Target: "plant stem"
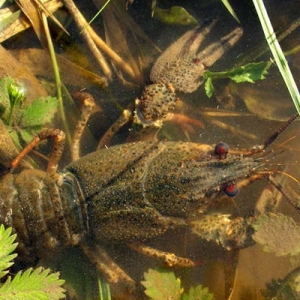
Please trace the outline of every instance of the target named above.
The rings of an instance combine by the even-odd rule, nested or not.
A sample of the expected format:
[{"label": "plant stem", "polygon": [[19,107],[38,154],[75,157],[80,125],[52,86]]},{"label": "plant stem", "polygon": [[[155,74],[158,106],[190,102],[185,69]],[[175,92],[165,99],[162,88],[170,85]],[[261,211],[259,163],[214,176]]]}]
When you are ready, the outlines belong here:
[{"label": "plant stem", "polygon": [[71,143],[71,137],[66,118],[63,105],[62,92],[62,84],[59,72],[59,69],[56,57],[54,48],[51,37],[50,31],[48,26],[47,17],[44,12],[41,12],[42,16],[42,19],[46,36],[48,44],[48,48],[50,55],[54,71],[55,81],[56,82],[57,96],[58,102],[60,115],[63,126],[69,146]]},{"label": "plant stem", "polygon": [[15,106],[16,105],[11,105],[11,106],[8,118],[8,124],[11,128],[12,126],[13,118],[12,118]]}]

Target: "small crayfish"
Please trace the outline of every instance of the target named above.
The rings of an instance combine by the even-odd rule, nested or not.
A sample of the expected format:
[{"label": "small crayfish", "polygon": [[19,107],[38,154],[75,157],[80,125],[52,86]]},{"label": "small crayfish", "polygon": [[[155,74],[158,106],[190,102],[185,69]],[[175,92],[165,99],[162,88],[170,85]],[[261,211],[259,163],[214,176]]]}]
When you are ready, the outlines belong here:
[{"label": "small crayfish", "polygon": [[135,124],[145,129],[143,133],[147,130],[156,132],[162,125],[165,121],[181,123],[183,127],[189,123],[202,127],[203,125],[200,121],[178,114],[172,112],[176,107],[178,99],[176,92],[191,93],[195,91],[203,82],[203,76],[208,67],[213,65],[230,49],[238,42],[244,32],[239,26],[223,37],[207,45],[207,38],[218,21],[212,20],[207,23],[188,31],[165,50],[156,61],[150,72],[150,79],[152,83],[146,86],[141,96],[135,100],[134,116],[132,117],[131,109],[125,110],[123,114],[112,126],[101,139],[98,149],[108,144],[112,135],[122,126],[132,119]]},{"label": "small crayfish", "polygon": [[225,36],[205,47],[205,41],[217,21],[213,20],[209,24],[205,24],[187,32],[164,51],[164,52],[157,60],[151,70],[150,79],[153,83],[145,88],[143,95],[136,101],[135,122],[144,124],[155,123],[158,127],[164,118],[169,118],[168,113],[174,109],[177,99],[175,91],[187,93],[193,93],[203,82],[203,76],[204,72],[224,55],[228,50],[232,48],[242,35],[243,31],[239,26]]}]

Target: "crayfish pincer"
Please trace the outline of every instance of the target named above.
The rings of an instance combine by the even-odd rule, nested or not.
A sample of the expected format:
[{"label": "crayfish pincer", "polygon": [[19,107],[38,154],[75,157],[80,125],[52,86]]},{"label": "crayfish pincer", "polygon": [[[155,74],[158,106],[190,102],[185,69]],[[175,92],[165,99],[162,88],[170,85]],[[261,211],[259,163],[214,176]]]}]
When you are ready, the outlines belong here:
[{"label": "crayfish pincer", "polygon": [[[179,228],[193,229],[194,220],[208,215],[210,206],[224,193],[231,197],[237,194],[240,181],[253,180],[271,176],[272,172],[264,169],[266,158],[264,149],[257,149],[245,151],[231,151],[226,144],[220,143],[215,146],[186,142],[172,142],[168,141],[128,143],[96,151],[70,164],[60,173],[55,172],[63,143],[63,136],[60,131],[47,129],[13,161],[11,170],[0,179],[0,221],[7,226],[12,226],[18,234],[19,250],[21,257],[41,257],[50,251],[61,249],[69,245],[79,245],[111,283],[124,281],[133,288],[134,282],[107,254],[101,246],[110,243],[125,244],[142,253],[162,259],[169,265],[194,266],[193,260],[145,246],[143,242],[162,235],[167,231]],[[50,137],[55,139],[54,152],[51,156],[47,172],[30,169],[13,174],[19,161],[38,141]],[[233,247],[244,247],[249,239],[249,223],[242,222],[240,217],[236,223],[234,219],[228,226],[240,226],[234,233],[228,229],[223,236],[222,245],[229,249]],[[288,123],[271,137],[262,148],[267,147],[296,117],[295,115]]]}]

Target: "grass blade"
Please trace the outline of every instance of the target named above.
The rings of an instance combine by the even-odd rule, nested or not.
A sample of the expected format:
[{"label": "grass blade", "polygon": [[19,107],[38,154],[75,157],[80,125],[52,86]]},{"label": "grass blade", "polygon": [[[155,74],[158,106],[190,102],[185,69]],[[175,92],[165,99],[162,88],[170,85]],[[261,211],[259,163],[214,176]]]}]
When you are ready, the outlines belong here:
[{"label": "grass blade", "polygon": [[254,5],[260,21],[262,28],[271,51],[276,63],[283,78],[291,96],[298,114],[300,114],[300,97],[298,89],[290,69],[284,55],[276,36],[264,5],[263,0],[253,0]]}]

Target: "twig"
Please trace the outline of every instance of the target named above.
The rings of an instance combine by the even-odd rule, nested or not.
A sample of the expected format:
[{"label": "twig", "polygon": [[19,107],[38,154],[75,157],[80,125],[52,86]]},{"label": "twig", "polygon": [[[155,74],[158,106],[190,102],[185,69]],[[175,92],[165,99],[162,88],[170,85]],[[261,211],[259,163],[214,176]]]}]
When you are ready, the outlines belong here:
[{"label": "twig", "polygon": [[[96,45],[106,54],[121,68],[128,74],[131,78],[136,79],[135,73],[130,66],[100,38],[97,34],[88,24],[84,17],[80,12],[75,5],[72,0],[64,0],[65,5],[73,16],[80,30],[82,30],[82,34],[86,34],[88,36],[89,42],[88,44],[92,52],[99,52],[98,48],[94,49],[95,45]],[[93,48],[90,47],[89,43],[93,44]],[[97,60],[100,65],[99,56]]]}]

